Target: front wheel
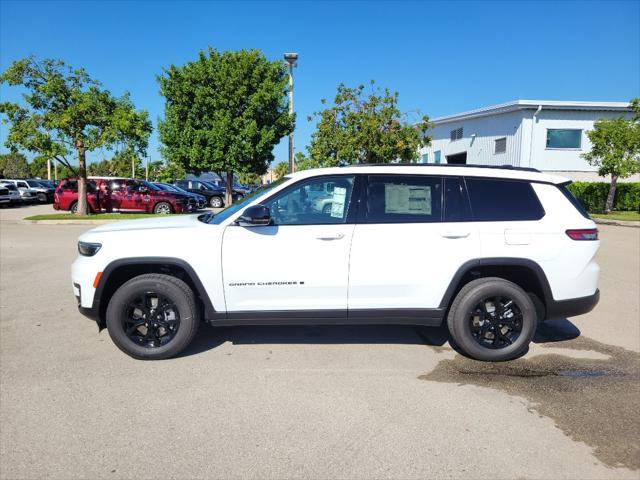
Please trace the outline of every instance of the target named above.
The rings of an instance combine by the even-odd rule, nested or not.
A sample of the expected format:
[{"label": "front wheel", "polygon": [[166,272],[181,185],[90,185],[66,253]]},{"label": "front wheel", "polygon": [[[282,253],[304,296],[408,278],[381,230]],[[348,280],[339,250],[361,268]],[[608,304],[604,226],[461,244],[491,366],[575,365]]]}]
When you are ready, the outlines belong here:
[{"label": "front wheel", "polygon": [[47,195],[43,193],[39,193],[37,196],[39,202],[42,203],[47,203]]},{"label": "front wheel", "polygon": [[221,208],[223,205],[223,201],[221,197],[216,196],[212,196],[209,200],[209,203],[210,207],[215,208]]},{"label": "front wheel", "polygon": [[136,359],[149,360],[167,359],[177,355],[189,345],[196,333],[199,325],[199,316],[193,292],[185,282],[172,276],[157,274],[145,274],[133,278],[122,285],[114,294],[109,302],[106,313],[106,323],[109,334],[116,346],[128,355]]},{"label": "front wheel", "polygon": [[450,309],[447,322],[451,336],[464,353],[475,359],[485,361],[502,361],[516,358],[526,353],[529,344],[534,336],[537,324],[537,316],[535,306],[530,297],[517,284],[500,278],[481,278],[468,283],[460,290]]}]

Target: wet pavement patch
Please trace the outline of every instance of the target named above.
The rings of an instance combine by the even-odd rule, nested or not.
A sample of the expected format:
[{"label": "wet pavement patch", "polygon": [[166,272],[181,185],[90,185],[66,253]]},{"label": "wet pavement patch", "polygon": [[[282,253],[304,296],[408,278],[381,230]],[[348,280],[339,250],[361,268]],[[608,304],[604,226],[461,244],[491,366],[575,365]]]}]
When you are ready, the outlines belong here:
[{"label": "wet pavement patch", "polygon": [[[612,467],[640,468],[640,354],[582,337],[567,341],[553,340],[554,353],[537,355],[508,362],[496,363],[479,362],[457,355],[453,360],[443,360],[431,373],[418,377],[424,380],[486,387],[500,390],[508,394],[524,397],[532,403],[532,409],[542,415],[553,419],[557,427],[574,440],[586,443],[593,448],[595,456],[604,463]],[[569,350],[566,356],[557,353],[557,348],[592,351],[607,355],[608,359],[572,358]]]}]

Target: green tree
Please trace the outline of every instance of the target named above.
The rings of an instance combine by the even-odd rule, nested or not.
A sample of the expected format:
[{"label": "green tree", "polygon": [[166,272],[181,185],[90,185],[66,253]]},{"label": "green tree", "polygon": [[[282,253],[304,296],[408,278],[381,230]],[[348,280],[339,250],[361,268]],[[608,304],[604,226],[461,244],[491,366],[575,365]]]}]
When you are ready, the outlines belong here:
[{"label": "green tree", "polygon": [[164,120],[159,123],[160,140],[163,144],[162,153],[168,161],[181,165],[185,170],[196,173],[213,170],[222,178],[226,178],[226,201],[228,206],[232,200],[232,180],[235,173],[264,173],[273,158],[272,150],[277,143],[293,130],[294,118],[288,114],[286,99],[288,76],[282,61],[269,61],[259,50],[247,50],[220,52],[211,48],[200,53],[198,59],[180,67],[170,66],[158,79],[161,91],[166,100]]},{"label": "green tree", "polygon": [[582,155],[590,164],[598,167],[598,174],[602,176],[611,175],[609,191],[605,205],[605,213],[609,213],[613,208],[618,179],[628,177],[640,171],[640,98],[632,99],[631,105],[634,111],[634,116],[630,121],[622,117],[611,119],[602,119],[595,122],[594,129],[586,133],[592,144],[591,151]]},{"label": "green tree", "polygon": [[150,161],[148,164],[148,177],[149,181],[163,181],[160,180],[162,173],[165,168],[165,163],[159,160],[157,161]]},{"label": "green tree", "polygon": [[163,167],[159,173],[158,177],[158,181],[167,183],[171,183],[177,180],[182,179],[186,176],[186,172],[182,165],[176,162],[168,161]]},{"label": "green tree", "polygon": [[261,174],[253,173],[239,173],[238,178],[239,182],[244,185],[253,185],[260,184],[262,175]]},{"label": "green tree", "polygon": [[82,69],[73,69],[60,60],[46,59],[38,62],[33,56],[14,62],[0,77],[1,83],[25,88],[26,92],[23,96],[24,106],[8,102],[0,103],[0,111],[6,118],[5,122],[10,124],[6,144],[10,149],[30,151],[46,158],[54,158],[67,167],[72,168],[68,157],[75,152],[78,160],[78,215],[87,213],[86,192],[86,153],[99,148],[111,149],[117,145],[126,144],[141,154],[145,152],[152,126],[145,111],[136,111],[127,93],[120,97],[114,97]]},{"label": "green tree", "polygon": [[24,178],[30,176],[30,169],[26,157],[20,153],[14,152],[0,155],[0,174],[4,178]]},{"label": "green tree", "polygon": [[306,156],[304,153],[299,151],[295,155],[295,170],[300,171],[323,167],[322,166],[321,162],[318,161]]},{"label": "green tree", "polygon": [[[425,134],[431,126],[426,115],[416,125],[405,122],[406,117],[398,108],[398,92],[392,93],[388,88],[380,89],[372,80],[370,92],[366,92],[363,84],[354,89],[340,83],[334,101],[334,105],[312,115],[309,119],[319,118],[316,129],[312,136],[309,152],[311,159],[319,166],[337,166],[341,164],[370,163],[385,163],[397,160],[412,161],[418,159],[418,148],[430,144],[431,138]],[[323,99],[322,104],[328,103]]]},{"label": "green tree", "polygon": [[282,161],[275,165],[273,169],[273,171],[277,179],[284,177],[289,171],[289,166],[288,162]]}]

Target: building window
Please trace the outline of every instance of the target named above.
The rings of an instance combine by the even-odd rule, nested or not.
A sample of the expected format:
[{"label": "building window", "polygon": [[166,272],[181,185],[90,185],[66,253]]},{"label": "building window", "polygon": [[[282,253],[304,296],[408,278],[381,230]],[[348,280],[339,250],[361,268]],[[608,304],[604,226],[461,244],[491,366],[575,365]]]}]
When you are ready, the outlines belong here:
[{"label": "building window", "polygon": [[461,127],[450,131],[450,137],[451,141],[454,141],[459,140],[463,138],[463,127]]},{"label": "building window", "polygon": [[429,159],[429,157],[428,153],[426,153],[422,155],[422,158],[421,163],[428,163]]},{"label": "building window", "polygon": [[546,149],[580,149],[581,147],[582,130],[578,129],[547,129]]},{"label": "building window", "polygon": [[507,141],[506,137],[504,137],[495,140],[495,146],[494,153],[496,154],[505,153],[506,151],[506,143]]},{"label": "building window", "polygon": [[440,164],[441,162],[441,151],[439,150],[434,152],[434,161],[436,164]]}]

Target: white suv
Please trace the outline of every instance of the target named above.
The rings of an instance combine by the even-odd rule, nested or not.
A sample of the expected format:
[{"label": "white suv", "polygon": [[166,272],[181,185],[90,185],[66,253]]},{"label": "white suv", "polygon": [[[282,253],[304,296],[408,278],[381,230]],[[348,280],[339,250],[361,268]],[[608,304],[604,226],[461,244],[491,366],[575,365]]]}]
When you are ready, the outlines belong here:
[{"label": "white suv", "polygon": [[[596,226],[566,188],[567,180],[528,169],[437,165],[364,165],[304,171],[292,174],[219,213],[118,222],[94,228],[80,237],[78,247],[80,253],[72,268],[73,287],[81,311],[107,329],[119,349],[138,359],[164,359],[178,354],[192,341],[201,320],[214,325],[309,324],[374,324],[385,323],[439,326],[446,322],[454,342],[465,354],[480,360],[499,361],[524,355],[540,320],[583,314],[597,305],[599,268],[594,259],[599,246]],[[331,208],[316,208],[321,203]]]}]

